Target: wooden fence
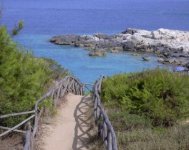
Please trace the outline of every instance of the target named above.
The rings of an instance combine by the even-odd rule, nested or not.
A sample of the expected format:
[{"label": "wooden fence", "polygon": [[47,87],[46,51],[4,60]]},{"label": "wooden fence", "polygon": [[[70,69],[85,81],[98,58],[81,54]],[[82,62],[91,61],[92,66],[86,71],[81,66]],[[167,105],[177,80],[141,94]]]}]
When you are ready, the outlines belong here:
[{"label": "wooden fence", "polygon": [[[64,97],[66,94],[71,92],[72,93],[79,95],[83,95],[83,84],[82,84],[76,79],[70,76],[66,76],[66,77],[57,83],[55,87],[48,92],[38,100],[36,102],[33,110],[25,112],[15,113],[4,115],[0,116],[0,119],[5,119],[9,117],[19,116],[24,115],[30,115],[29,117],[13,127],[9,128],[10,127],[1,127],[0,125],[0,129],[6,130],[6,131],[0,134],[0,138],[5,136],[11,132],[15,132],[24,133],[25,135],[24,150],[32,150],[33,148],[34,143],[34,139],[39,128],[39,121],[43,112],[43,107],[39,107],[40,104],[44,101],[50,98],[52,98],[54,106],[56,107],[60,99]],[[21,130],[17,129],[19,128],[24,125],[25,125],[26,129],[26,131]]]},{"label": "wooden fence", "polygon": [[114,130],[104,109],[101,103],[100,95],[101,91],[101,87],[102,81],[104,77],[103,77],[99,80],[97,80],[94,86],[93,92],[94,110],[94,114],[96,125],[98,126],[98,130],[99,134],[102,138],[107,150],[118,150],[117,143],[116,135]]}]

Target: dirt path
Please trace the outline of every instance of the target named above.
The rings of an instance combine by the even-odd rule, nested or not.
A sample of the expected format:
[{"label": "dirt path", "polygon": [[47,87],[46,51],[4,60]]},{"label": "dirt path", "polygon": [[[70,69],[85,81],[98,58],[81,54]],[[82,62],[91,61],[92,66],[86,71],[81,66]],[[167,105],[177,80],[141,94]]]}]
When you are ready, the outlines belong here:
[{"label": "dirt path", "polygon": [[92,136],[94,128],[93,123],[91,123],[92,113],[90,113],[91,107],[92,109],[90,97],[84,97],[71,94],[66,95],[66,102],[60,107],[56,116],[53,120],[51,124],[45,125],[45,129],[46,133],[43,136],[43,141],[42,148],[40,149],[47,150],[86,150],[90,147],[88,147],[88,142]]}]

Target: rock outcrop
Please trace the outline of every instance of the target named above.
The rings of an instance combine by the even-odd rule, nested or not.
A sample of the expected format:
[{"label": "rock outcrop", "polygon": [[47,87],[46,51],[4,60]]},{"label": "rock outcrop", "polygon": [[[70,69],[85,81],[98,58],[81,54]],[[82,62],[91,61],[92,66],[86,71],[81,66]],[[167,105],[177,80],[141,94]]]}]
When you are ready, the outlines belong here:
[{"label": "rock outcrop", "polygon": [[[91,50],[96,51],[99,53],[103,53],[104,51],[111,52],[129,51],[140,52],[151,52],[155,53],[159,57],[160,57],[159,61],[163,63],[169,63],[173,64],[180,65],[187,67],[189,66],[189,32],[183,31],[163,29],[159,29],[155,31],[151,31],[136,29],[128,29],[122,33],[111,35],[102,34],[86,35],[65,35],[57,36],[53,37],[50,41],[56,44],[63,45],[72,45],[78,47],[82,47]],[[92,55],[95,52],[91,52]],[[98,56],[103,56],[102,54]]]},{"label": "rock outcrop", "polygon": [[101,57],[106,55],[106,52],[102,50],[92,50],[89,52],[89,56],[91,56],[95,57],[96,56]]}]

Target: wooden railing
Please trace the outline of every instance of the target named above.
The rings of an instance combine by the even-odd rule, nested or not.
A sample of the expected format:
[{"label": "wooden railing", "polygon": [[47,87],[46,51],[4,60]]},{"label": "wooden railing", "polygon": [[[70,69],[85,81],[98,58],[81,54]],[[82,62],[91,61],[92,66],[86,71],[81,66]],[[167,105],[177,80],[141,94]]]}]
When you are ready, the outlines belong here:
[{"label": "wooden railing", "polygon": [[[24,150],[32,150],[33,148],[34,143],[34,139],[39,128],[39,121],[43,112],[43,107],[39,107],[40,104],[46,100],[50,98],[51,98],[55,107],[58,105],[59,100],[65,96],[66,94],[71,92],[72,93],[79,95],[83,95],[83,84],[82,84],[76,79],[70,76],[66,76],[66,77],[57,83],[55,87],[48,92],[38,100],[36,102],[34,108],[34,110],[31,110],[26,112],[14,113],[0,116],[0,119],[4,119],[10,117],[25,115],[30,115],[29,117],[18,124],[11,128],[7,127],[0,127],[0,129],[6,130],[6,131],[0,134],[0,138],[14,131],[15,132],[24,133],[25,135]],[[24,124],[27,130],[26,131],[20,130],[17,129],[21,127],[22,126],[23,126]]]},{"label": "wooden railing", "polygon": [[114,130],[108,117],[101,103],[100,95],[101,91],[101,87],[102,81],[104,77],[103,77],[99,80],[97,80],[94,86],[93,91],[94,110],[94,112],[95,122],[98,127],[98,130],[99,134],[102,138],[103,142],[105,145],[107,150],[118,150],[117,143],[116,135]]}]

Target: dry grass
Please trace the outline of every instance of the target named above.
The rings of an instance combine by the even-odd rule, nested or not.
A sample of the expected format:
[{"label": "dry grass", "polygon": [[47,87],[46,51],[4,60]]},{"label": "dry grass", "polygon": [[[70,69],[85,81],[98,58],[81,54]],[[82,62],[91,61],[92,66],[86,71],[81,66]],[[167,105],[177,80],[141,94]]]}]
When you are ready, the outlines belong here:
[{"label": "dry grass", "polygon": [[16,134],[18,133],[14,134],[16,133],[12,133],[10,134],[5,138],[4,139],[0,139],[0,150],[22,150],[23,148],[23,135],[21,134]]},{"label": "dry grass", "polygon": [[116,132],[118,143],[119,150],[189,150],[189,125],[188,120],[184,121],[180,121],[175,126],[164,128],[166,127],[156,127],[150,126],[150,122],[144,118],[142,117],[130,115],[127,113],[119,113],[119,110],[109,109],[108,114],[109,117],[114,128]]},{"label": "dry grass", "polygon": [[89,150],[105,150],[105,147],[101,139],[101,136],[100,138],[97,134],[93,136],[90,140],[88,144],[90,144],[90,146]]},{"label": "dry grass", "polygon": [[188,124],[186,125],[180,125],[168,128],[163,128],[149,129],[151,128],[145,129],[140,129],[131,131],[127,131],[117,132],[117,135],[119,150],[188,150],[189,148],[189,126]]}]

